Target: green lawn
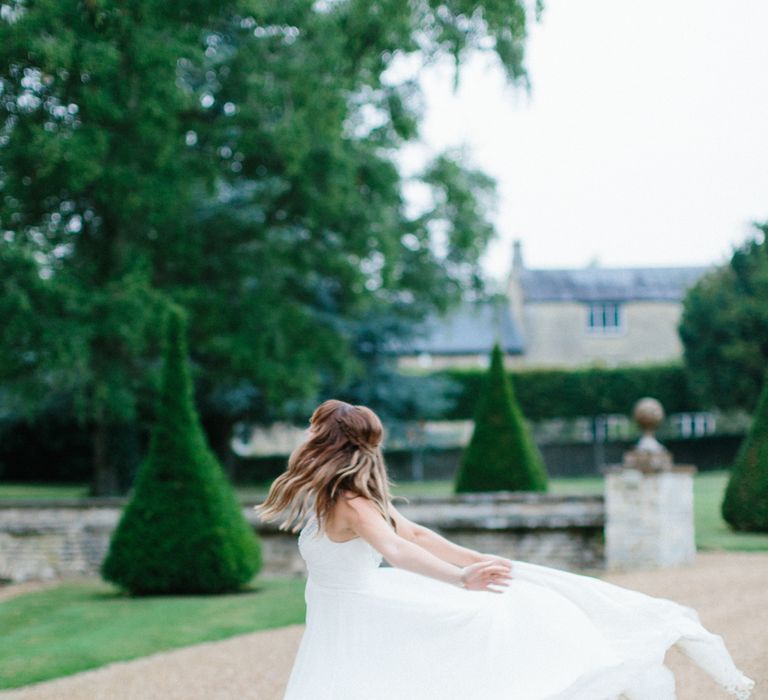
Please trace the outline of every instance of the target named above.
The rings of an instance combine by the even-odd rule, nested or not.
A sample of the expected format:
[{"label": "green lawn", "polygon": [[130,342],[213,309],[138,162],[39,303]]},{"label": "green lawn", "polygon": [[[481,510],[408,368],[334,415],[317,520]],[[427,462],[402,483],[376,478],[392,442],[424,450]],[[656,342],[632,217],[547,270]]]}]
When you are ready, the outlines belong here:
[{"label": "green lawn", "polygon": [[160,651],[249,632],[304,622],[304,578],[257,579],[244,592],[230,595],[132,597],[122,594],[110,584],[98,581],[71,582],[16,597],[0,604],[0,688],[11,688],[104,665],[110,662],[140,657]]},{"label": "green lawn", "polygon": [[87,496],[88,490],[88,486],[84,484],[14,483],[3,482],[0,485],[0,499],[5,499],[16,498],[23,499],[46,498],[83,498]]},{"label": "green lawn", "polygon": [[728,471],[698,473],[694,480],[694,511],[697,548],[702,549],[719,549],[733,551],[768,551],[768,533],[756,533],[736,532],[730,529],[721,516],[720,507],[728,479]]}]

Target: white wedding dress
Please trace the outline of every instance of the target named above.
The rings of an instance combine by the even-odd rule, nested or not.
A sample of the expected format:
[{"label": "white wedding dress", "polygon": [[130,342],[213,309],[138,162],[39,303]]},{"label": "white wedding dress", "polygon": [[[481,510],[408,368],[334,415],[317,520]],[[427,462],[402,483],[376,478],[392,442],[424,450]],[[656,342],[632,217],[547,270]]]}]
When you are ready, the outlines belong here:
[{"label": "white wedding dress", "polygon": [[305,597],[307,606],[306,625],[283,700],[619,700],[674,700],[676,679],[663,662],[668,647],[676,645],[739,700],[748,698],[754,683],[736,667],[720,636],[707,632],[693,609],[586,576],[514,560],[510,585],[500,593],[467,590],[395,567],[380,567],[382,556],[361,537],[338,543],[319,533],[313,516],[299,534],[299,549],[308,569]]}]

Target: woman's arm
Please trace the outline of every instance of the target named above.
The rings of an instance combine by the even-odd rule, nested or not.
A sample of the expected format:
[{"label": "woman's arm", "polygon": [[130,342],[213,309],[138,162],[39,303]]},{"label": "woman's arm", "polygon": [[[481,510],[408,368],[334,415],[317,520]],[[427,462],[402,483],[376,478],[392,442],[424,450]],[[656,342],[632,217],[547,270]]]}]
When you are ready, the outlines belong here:
[{"label": "woman's arm", "polygon": [[481,553],[454,543],[428,528],[413,522],[403,516],[391,503],[389,507],[397,526],[397,530],[410,541],[418,545],[445,561],[460,566],[465,566],[475,563],[492,561],[512,566],[511,560],[495,555]]},{"label": "woman's arm", "polygon": [[423,548],[444,561],[462,567],[483,561],[483,555],[476,551],[454,543],[428,528],[413,522],[404,517],[395,507],[390,504],[390,511],[397,525],[397,529],[405,538]]},{"label": "woman's arm", "polygon": [[499,593],[504,591],[491,588],[492,585],[507,586],[510,579],[509,573],[510,567],[500,562],[482,561],[463,566],[447,562],[394,531],[384,519],[371,501],[363,497],[348,499],[340,499],[337,506],[343,509],[341,515],[352,530],[377,550],[393,566],[473,590],[486,590]]}]

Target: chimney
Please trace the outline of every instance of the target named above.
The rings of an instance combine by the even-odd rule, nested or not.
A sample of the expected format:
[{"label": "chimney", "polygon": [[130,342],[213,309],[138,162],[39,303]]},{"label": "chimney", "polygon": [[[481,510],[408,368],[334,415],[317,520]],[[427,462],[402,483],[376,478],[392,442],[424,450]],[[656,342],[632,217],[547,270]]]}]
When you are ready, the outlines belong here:
[{"label": "chimney", "polygon": [[525,325],[524,310],[524,294],[523,289],[524,265],[522,255],[522,242],[518,239],[513,240],[513,252],[511,268],[508,276],[507,287],[507,297],[510,305],[510,309],[516,326],[525,343],[527,336],[527,330]]},{"label": "chimney", "polygon": [[522,244],[519,239],[515,239],[513,243],[513,250],[512,267],[513,271],[523,270],[524,266],[522,255]]}]

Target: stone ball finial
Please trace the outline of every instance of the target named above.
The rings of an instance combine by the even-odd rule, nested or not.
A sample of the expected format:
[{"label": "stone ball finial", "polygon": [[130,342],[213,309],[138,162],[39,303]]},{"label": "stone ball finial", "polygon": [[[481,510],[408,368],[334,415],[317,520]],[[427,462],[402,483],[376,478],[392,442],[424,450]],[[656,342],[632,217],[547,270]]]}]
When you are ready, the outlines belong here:
[{"label": "stone ball finial", "polygon": [[[633,412],[633,416],[643,433],[635,448],[630,454],[634,453],[635,458],[644,453],[653,455],[653,464],[649,463],[647,466],[655,468],[665,468],[671,466],[671,456],[666,449],[656,438],[654,432],[663,420],[665,416],[663,407],[659,401],[651,397],[643,397],[636,402]],[[641,461],[646,459],[642,456]]]},{"label": "stone ball finial", "polygon": [[633,418],[644,432],[653,432],[661,423],[665,417],[665,413],[662,405],[657,399],[650,397],[643,397],[636,402],[633,411]]}]

